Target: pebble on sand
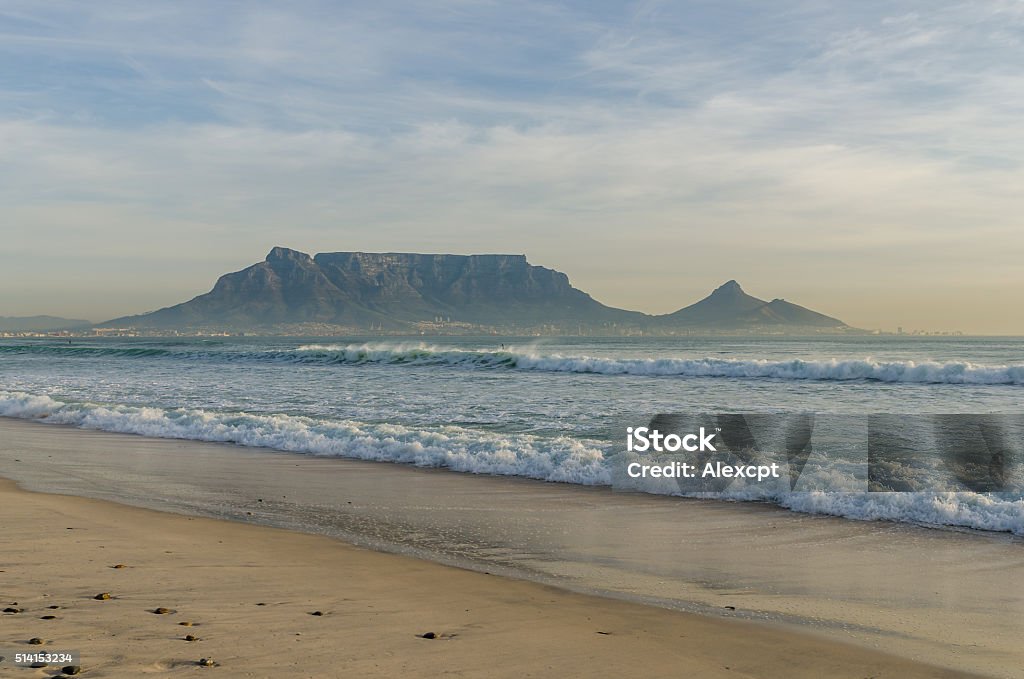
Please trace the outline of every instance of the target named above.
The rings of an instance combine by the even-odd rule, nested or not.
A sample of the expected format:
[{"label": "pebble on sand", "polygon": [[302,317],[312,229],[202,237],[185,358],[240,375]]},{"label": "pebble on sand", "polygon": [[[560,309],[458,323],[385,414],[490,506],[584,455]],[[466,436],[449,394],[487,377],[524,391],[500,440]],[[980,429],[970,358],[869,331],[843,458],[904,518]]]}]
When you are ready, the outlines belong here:
[{"label": "pebble on sand", "polygon": [[204,667],[211,667],[216,665],[215,661],[210,658],[201,658],[197,664]]},{"label": "pebble on sand", "polygon": [[421,634],[421,638],[428,639],[436,639],[437,637],[436,633],[432,632],[428,632]]},{"label": "pebble on sand", "polygon": [[184,640],[188,642],[198,641],[199,640],[196,636],[189,634],[184,637]]},{"label": "pebble on sand", "polygon": [[56,619],[56,615],[45,615],[40,617],[40,619],[45,620],[51,620]]},{"label": "pebble on sand", "polygon": [[98,594],[93,597],[96,600],[108,600],[112,598],[110,593],[107,592],[103,592]]},{"label": "pebble on sand", "polygon": [[178,624],[182,626],[189,627],[193,626],[194,623],[190,621],[182,621],[178,623]]},{"label": "pebble on sand", "polygon": [[18,608],[12,607],[8,607],[4,609],[3,610],[4,613],[10,613],[14,614],[23,612],[21,611],[23,610]]},{"label": "pebble on sand", "polygon": [[317,610],[312,612],[311,611],[310,615],[315,616],[322,616],[325,614],[321,611]]},{"label": "pebble on sand", "polygon": [[112,565],[111,568],[116,569],[122,569],[126,568],[126,565],[121,563],[117,563],[119,564]]},{"label": "pebble on sand", "polygon": [[159,607],[152,609],[152,614],[163,615],[171,613],[170,609],[163,607]]},{"label": "pebble on sand", "polygon": [[28,644],[33,645],[41,645],[45,642],[42,638],[35,637],[28,640]]},{"label": "pebble on sand", "polygon": [[66,675],[77,675],[81,673],[82,668],[77,665],[67,665],[69,666],[64,666],[61,670],[62,673]]}]

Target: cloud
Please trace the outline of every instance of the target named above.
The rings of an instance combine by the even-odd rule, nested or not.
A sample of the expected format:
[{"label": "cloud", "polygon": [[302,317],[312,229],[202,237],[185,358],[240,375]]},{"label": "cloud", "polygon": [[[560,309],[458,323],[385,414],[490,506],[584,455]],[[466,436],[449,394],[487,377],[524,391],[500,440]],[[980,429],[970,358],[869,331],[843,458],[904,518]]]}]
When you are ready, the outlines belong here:
[{"label": "cloud", "polygon": [[[814,3],[643,3],[635,7],[454,2],[427,5],[304,3],[286,11],[279,5],[251,3],[142,8],[122,3],[62,4],[12,3],[0,17],[0,58],[14,66],[0,85],[0,221],[11,225],[5,250],[24,261],[82,257],[61,270],[82,272],[93,257],[148,258],[148,282],[137,283],[162,304],[202,291],[223,268],[246,265],[276,243],[314,250],[342,249],[527,252],[537,262],[569,271],[575,282],[608,302],[655,311],[670,311],[734,275],[858,323],[949,326],[950,300],[966,299],[965,277],[991,297],[991,318],[1024,280],[1017,266],[1024,244],[1019,226],[1022,140],[1021,13],[1016,3],[862,3],[826,13]],[[94,284],[97,317],[133,311],[140,298]],[[896,288],[932,290],[902,308],[877,301]],[[980,315],[975,329],[1024,331]],[[181,280],[181,260],[194,261],[198,279]],[[55,301],[25,298],[22,310],[48,307]]]}]

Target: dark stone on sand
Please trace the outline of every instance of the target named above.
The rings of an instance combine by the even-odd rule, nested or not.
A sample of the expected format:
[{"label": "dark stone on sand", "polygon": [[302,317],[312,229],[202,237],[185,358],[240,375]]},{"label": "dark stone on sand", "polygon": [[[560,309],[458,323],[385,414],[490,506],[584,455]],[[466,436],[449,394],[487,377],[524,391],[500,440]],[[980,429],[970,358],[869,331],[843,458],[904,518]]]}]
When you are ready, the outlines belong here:
[{"label": "dark stone on sand", "polygon": [[58,605],[52,605],[47,607],[49,608],[47,609],[56,610],[60,608],[60,606]]},{"label": "dark stone on sand", "polygon": [[317,610],[310,613],[313,616],[322,616],[325,614],[321,611]]},{"label": "dark stone on sand", "polygon": [[198,637],[190,634],[184,637],[184,640],[188,642],[198,641]]},{"label": "dark stone on sand", "polygon": [[421,638],[428,639],[436,639],[437,637],[436,633],[432,632],[426,632],[421,635],[420,634]]},{"label": "dark stone on sand", "polygon": [[105,592],[97,594],[93,598],[96,600],[108,600],[112,598],[110,594],[111,593]]},{"label": "dark stone on sand", "polygon": [[45,615],[40,617],[40,619],[45,620],[51,620],[56,619],[56,615]]},{"label": "dark stone on sand", "polygon": [[4,613],[9,613],[14,614],[23,612],[22,611],[22,609],[12,607],[8,607],[3,610]]},{"label": "dark stone on sand", "polygon": [[210,658],[201,658],[197,664],[204,667],[213,667],[216,663]]},{"label": "dark stone on sand", "polygon": [[76,665],[70,665],[68,666],[64,666],[61,670],[62,673],[66,675],[77,675],[81,673],[81,667]]},{"label": "dark stone on sand", "polygon": [[257,606],[266,606],[266,603],[265,603],[262,602],[254,604]]},{"label": "dark stone on sand", "polygon": [[111,567],[111,568],[116,569],[122,569],[126,567],[125,564],[123,564],[119,563],[112,566]]},{"label": "dark stone on sand", "polygon": [[190,621],[182,621],[178,623],[181,626],[191,627],[194,623]]},{"label": "dark stone on sand", "polygon": [[737,608],[734,606],[728,605],[723,607],[725,608],[725,609],[734,611]]},{"label": "dark stone on sand", "polygon": [[28,644],[33,645],[41,645],[44,643],[43,639],[36,637],[35,637],[28,640]]},{"label": "dark stone on sand", "polygon": [[152,610],[152,614],[163,615],[171,613],[170,609],[163,607],[159,607]]}]

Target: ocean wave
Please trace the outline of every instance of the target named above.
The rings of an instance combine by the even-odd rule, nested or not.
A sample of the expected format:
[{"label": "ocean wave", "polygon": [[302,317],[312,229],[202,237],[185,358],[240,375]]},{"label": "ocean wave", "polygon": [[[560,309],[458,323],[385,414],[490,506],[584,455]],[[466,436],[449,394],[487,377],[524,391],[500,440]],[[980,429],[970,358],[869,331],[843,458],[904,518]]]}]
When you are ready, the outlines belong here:
[{"label": "ocean wave", "polygon": [[851,360],[793,360],[781,361],[749,359],[689,358],[616,358],[544,354],[531,350],[472,350],[416,344],[362,344],[358,345],[303,345],[294,350],[294,360],[301,362],[346,363],[356,364],[371,363],[417,365],[444,365],[576,373],[664,377],[761,378],[788,380],[827,380],[844,381],[863,380],[910,383],[1024,385],[1024,365],[985,366],[966,362],[899,361]]},{"label": "ocean wave", "polygon": [[[171,409],[124,405],[64,402],[45,395],[0,391],[0,415],[93,429],[155,437],[220,442],[299,453],[446,468],[459,472],[515,476],[569,484],[610,486],[615,453],[614,446],[606,442],[519,434],[500,434],[452,426],[429,429],[387,424],[317,419],[290,415],[220,412],[181,408]],[[715,500],[770,502],[792,511],[864,520],[885,520],[918,524],[954,526],[1024,535],[1024,498],[966,492],[936,492],[788,491],[783,488],[743,486],[712,493],[681,493],[678,487],[668,483],[659,493]],[[863,488],[863,480],[841,466],[830,466],[817,471],[828,476],[832,488]]]},{"label": "ocean wave", "polygon": [[1024,535],[1024,497],[947,491],[880,492],[821,490],[803,491],[785,491],[748,485],[713,493],[668,493],[692,498],[723,501],[744,502],[754,501],[771,503],[794,512],[838,517],[866,521],[887,521],[928,526],[945,526]]},{"label": "ocean wave", "polygon": [[1024,365],[985,365],[966,362],[904,361],[880,361],[872,359],[788,360],[663,357],[647,358],[576,356],[556,353],[542,353],[534,348],[486,349],[468,349],[413,343],[368,343],[340,345],[309,344],[295,348],[252,351],[198,349],[189,351],[147,346],[0,345],[0,353],[31,353],[88,357],[161,358],[231,362],[264,362],[315,365],[355,365],[374,364],[404,366],[445,366],[487,370],[501,369],[561,373],[638,376],[837,381],[874,381],[888,383],[1000,385],[1024,385]]},{"label": "ocean wave", "polygon": [[44,395],[0,391],[0,415],[112,432],[134,434],[152,437],[221,442],[299,453],[411,464],[424,467],[442,467],[462,472],[512,476],[585,485],[608,485],[610,478],[602,450],[590,442],[567,437],[545,438],[528,435],[502,435],[450,426],[427,429],[342,420],[326,420],[290,415],[217,412],[198,409],[167,409],[138,406],[64,402]]},{"label": "ocean wave", "polygon": [[187,355],[194,352],[176,352],[158,347],[144,346],[129,347],[125,346],[69,345],[37,344],[0,344],[0,355],[9,354],[31,354],[92,357],[99,356],[126,357],[142,358],[181,355]]}]

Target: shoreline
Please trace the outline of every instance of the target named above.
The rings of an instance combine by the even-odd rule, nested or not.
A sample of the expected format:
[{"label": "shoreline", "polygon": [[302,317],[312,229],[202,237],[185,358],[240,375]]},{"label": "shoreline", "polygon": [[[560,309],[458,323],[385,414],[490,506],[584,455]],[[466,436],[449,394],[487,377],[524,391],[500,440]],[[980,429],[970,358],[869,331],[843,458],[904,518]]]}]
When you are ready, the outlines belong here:
[{"label": "shoreline", "polygon": [[[707,677],[961,677],[972,676],[781,629],[737,620],[723,620],[575,593],[351,546],[333,539],[262,526],[171,514],[80,497],[30,493],[5,480],[0,481],[0,502],[8,509],[4,542],[11,546],[4,559],[6,606],[17,604],[21,612],[5,614],[3,646],[18,650],[80,650],[84,676],[120,676],[128,672],[166,674],[200,670],[199,658],[210,658],[229,676],[322,676],[324,672],[365,676],[570,676],[678,676],[680,672]],[[46,646],[28,646],[27,637],[43,637]],[[110,592],[110,601],[93,600],[98,592]]]},{"label": "shoreline", "polygon": [[647,608],[655,606],[700,614],[700,620],[746,624],[830,643],[854,644],[865,652],[885,651],[903,658],[1000,677],[1022,676],[1018,638],[1024,624],[1024,599],[1007,594],[1024,575],[1024,555],[1019,538],[863,522],[793,513],[771,505],[716,503],[617,493],[604,489],[462,474],[398,465],[314,457],[214,443],[149,438],[0,418],[0,476],[15,477],[24,488],[99,498],[192,516],[211,516],[320,534],[384,552],[396,552],[471,570],[512,576],[576,596],[602,595],[600,600]]}]

